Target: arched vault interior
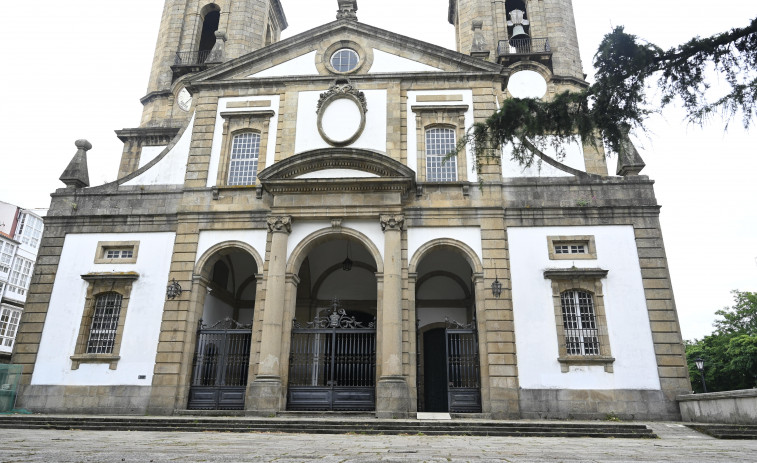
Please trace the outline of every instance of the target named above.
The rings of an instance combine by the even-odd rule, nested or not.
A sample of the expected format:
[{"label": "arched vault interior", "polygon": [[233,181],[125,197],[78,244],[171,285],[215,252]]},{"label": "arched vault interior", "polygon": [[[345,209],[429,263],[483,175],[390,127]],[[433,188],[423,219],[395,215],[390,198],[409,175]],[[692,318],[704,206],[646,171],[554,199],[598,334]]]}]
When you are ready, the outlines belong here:
[{"label": "arched vault interior", "polygon": [[471,321],[473,316],[474,298],[471,267],[461,254],[450,248],[443,247],[432,251],[422,258],[418,266],[416,284],[416,309],[420,327],[436,323],[444,322],[446,318],[462,323],[467,323]]},{"label": "arched vault interior", "polygon": [[256,295],[257,281],[255,276],[258,271],[257,265],[253,257],[245,251],[240,249],[224,249],[207,261],[203,274],[208,277],[207,292],[203,308],[203,324],[211,326],[227,317],[245,325],[252,325],[254,307]]}]

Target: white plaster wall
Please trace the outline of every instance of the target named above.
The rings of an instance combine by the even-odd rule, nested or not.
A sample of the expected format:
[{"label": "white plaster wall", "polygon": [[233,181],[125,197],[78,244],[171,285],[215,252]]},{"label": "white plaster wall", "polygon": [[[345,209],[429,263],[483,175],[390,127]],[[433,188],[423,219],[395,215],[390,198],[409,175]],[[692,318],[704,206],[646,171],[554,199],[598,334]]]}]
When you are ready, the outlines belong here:
[{"label": "white plaster wall", "polygon": [[[472,90],[466,89],[458,90],[440,90],[418,91],[408,91],[407,106],[407,166],[417,173],[418,169],[417,135],[416,114],[411,109],[413,105],[432,106],[438,105],[463,104],[468,105],[468,109],[465,114],[465,131],[469,130],[472,126],[474,122],[473,109],[473,99]],[[459,102],[427,102],[417,103],[417,95],[460,95],[461,93],[463,97],[463,101]],[[478,182],[478,176],[474,169],[473,153],[469,146],[465,151],[466,163],[468,167],[467,180],[471,182]]]},{"label": "white plaster wall", "polygon": [[151,161],[159,155],[167,146],[144,146],[141,151],[139,164],[138,168],[142,167]]},{"label": "white plaster wall", "polygon": [[[508,233],[519,383],[523,389],[638,389],[659,390],[660,386],[650,326],[633,230],[632,226],[598,226],[594,227],[560,227],[508,228]],[[602,282],[611,353],[614,358],[614,373],[606,373],[603,366],[571,366],[569,373],[562,373],[558,359],[558,345],[551,285],[551,280],[545,279],[543,273],[546,268],[569,268],[575,266],[581,268],[600,268],[610,271]],[[597,253],[597,260],[549,260],[547,237],[560,235],[594,235]]]},{"label": "white plaster wall", "polygon": [[[279,117],[280,95],[263,95],[263,96],[219,98],[212,144],[207,183],[208,188],[216,185],[223,141],[223,129],[224,121],[220,114],[223,112],[243,112],[253,110],[273,110],[275,114],[271,118],[269,122],[266,158],[266,165],[258,165],[258,172],[275,163],[276,143],[276,139]],[[246,101],[270,101],[271,105],[251,108],[227,108],[228,102],[244,102]]]},{"label": "white plaster wall", "polygon": [[368,73],[391,73],[414,72],[442,72],[441,69],[427,65],[423,63],[379,50],[374,48],[373,50],[374,60],[372,65]]},{"label": "white plaster wall", "polygon": [[[360,137],[348,147],[366,149],[385,153],[387,149],[387,90],[363,90],[367,102],[366,123],[365,128]],[[318,101],[322,91],[308,91],[299,93],[295,139],[295,154],[315,149],[332,147],[321,136],[318,130],[317,123],[318,115],[316,111]]]},{"label": "white plaster wall", "polygon": [[315,64],[316,50],[305,54],[253,74],[247,76],[256,78],[271,77],[291,76],[314,75],[320,74]]},{"label": "white plaster wall", "polygon": [[[68,234],[65,239],[52,292],[47,317],[31,384],[46,385],[151,385],[162,318],[166,287],[175,237],[175,233],[124,233],[120,234]],[[80,276],[92,272],[138,272],[140,277],[133,284],[126,316],[117,370],[109,370],[109,364],[81,364],[78,370],[72,370],[70,356],[74,354],[75,346],[82,317],[88,284]],[[93,264],[98,241],[139,241],[140,245],[136,264]],[[138,375],[146,375],[145,379],[138,379]]]},{"label": "white plaster wall", "polygon": [[299,179],[346,178],[371,178],[380,177],[377,175],[372,173],[350,169],[325,169],[317,171],[311,172],[295,177]]},{"label": "white plaster wall", "polygon": [[184,184],[185,176],[194,124],[196,114],[193,114],[187,126],[176,145],[160,160],[151,168],[134,178],[123,184],[128,186],[137,185],[157,185]]},{"label": "white plaster wall", "polygon": [[12,235],[13,231],[12,229],[18,208],[16,206],[0,201],[0,231],[8,235]]},{"label": "white plaster wall", "polygon": [[481,262],[483,261],[482,245],[481,240],[481,230],[477,227],[413,227],[407,229],[408,251],[408,260],[412,261],[419,248],[428,242],[442,238],[447,238],[456,240],[466,244],[475,252]]},{"label": "white plaster wall", "polygon": [[[384,257],[384,235],[378,220],[344,220],[341,227],[355,230],[366,236],[374,245],[378,250],[383,261]],[[288,262],[295,248],[309,235],[319,230],[331,228],[331,221],[295,221],[292,226],[292,230],[287,243],[287,260]]]},{"label": "white plaster wall", "polygon": [[[509,144],[503,147],[502,167],[503,173],[503,177],[569,177],[573,175],[542,162],[538,157],[530,167],[525,168],[516,161],[512,159],[513,146]],[[544,153],[553,158],[558,160],[569,167],[582,171],[586,171],[583,147],[580,142],[578,139],[564,146],[565,157],[557,159],[557,150],[551,146],[548,146],[543,149]]]},{"label": "white plaster wall", "polygon": [[[265,255],[267,235],[267,230],[206,230],[200,232],[198,242],[198,249],[195,264],[212,247],[217,244],[229,241],[239,241],[248,244],[258,253],[258,257],[262,260]],[[262,273],[262,269],[257,269],[258,273]]]}]

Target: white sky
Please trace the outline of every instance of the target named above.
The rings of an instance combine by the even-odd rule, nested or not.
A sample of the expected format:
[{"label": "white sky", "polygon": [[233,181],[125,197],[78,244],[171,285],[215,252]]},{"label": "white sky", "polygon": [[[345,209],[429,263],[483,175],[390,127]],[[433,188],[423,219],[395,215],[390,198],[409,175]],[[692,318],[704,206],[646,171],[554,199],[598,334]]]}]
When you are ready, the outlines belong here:
[{"label": "white sky", "polygon": [[[163,0],[36,0],[32,7],[14,8],[0,29],[4,68],[0,76],[0,87],[4,92],[0,105],[0,199],[27,208],[48,207],[50,192],[64,185],[57,180],[76,150],[74,140],[85,137],[95,146],[89,153],[90,180],[93,186],[115,179],[122,146],[112,130],[138,126],[141,113],[139,99],[145,92],[163,5]],[[656,180],[656,195],[663,208],[661,218],[683,336],[690,339],[710,333],[715,310],[731,304],[730,289],[757,291],[757,152],[755,135],[743,132],[737,120],[726,134],[719,120],[702,129],[684,125],[681,111],[672,108],[648,123],[650,133],[638,143],[648,167],[643,173]],[[592,57],[601,38],[614,26],[625,25],[627,31],[666,48],[696,35],[705,36],[747,23],[757,15],[757,2],[741,0],[645,0],[625,1],[603,0],[573,0],[585,72],[591,76]],[[447,0],[359,0],[358,19],[368,24],[454,49],[454,28],[447,23]],[[282,0],[290,25],[283,37],[289,37],[334,19],[337,0]]]}]

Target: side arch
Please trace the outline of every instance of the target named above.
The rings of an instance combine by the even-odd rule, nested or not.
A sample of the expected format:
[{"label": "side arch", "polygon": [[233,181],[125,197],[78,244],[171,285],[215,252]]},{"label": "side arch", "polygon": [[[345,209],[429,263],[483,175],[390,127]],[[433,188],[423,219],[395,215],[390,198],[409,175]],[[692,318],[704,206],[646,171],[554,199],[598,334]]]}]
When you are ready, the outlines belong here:
[{"label": "side arch", "polygon": [[219,242],[212,246],[200,256],[196,263],[193,271],[193,275],[209,279],[212,266],[219,259],[225,255],[225,250],[242,250],[251,255],[255,262],[257,267],[257,273],[261,273],[263,268],[263,261],[254,247],[244,242],[235,240]]},{"label": "side arch", "polygon": [[483,273],[483,266],[479,257],[473,249],[464,242],[450,238],[439,238],[427,242],[422,245],[418,249],[410,259],[408,268],[410,273],[417,273],[418,266],[422,259],[434,250],[441,248],[449,249],[459,254],[467,261],[471,268],[474,275]]}]

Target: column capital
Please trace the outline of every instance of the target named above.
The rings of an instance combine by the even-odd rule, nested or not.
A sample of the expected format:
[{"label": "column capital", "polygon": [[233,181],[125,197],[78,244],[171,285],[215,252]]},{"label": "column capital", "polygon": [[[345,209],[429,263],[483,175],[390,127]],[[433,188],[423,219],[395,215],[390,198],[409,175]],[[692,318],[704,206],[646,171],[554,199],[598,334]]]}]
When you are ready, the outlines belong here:
[{"label": "column capital", "polygon": [[272,216],[267,218],[267,222],[268,228],[270,233],[291,233],[292,216]]},{"label": "column capital", "polygon": [[405,218],[403,214],[380,214],[380,220],[382,231],[393,230],[400,231],[403,229],[404,223]]}]

